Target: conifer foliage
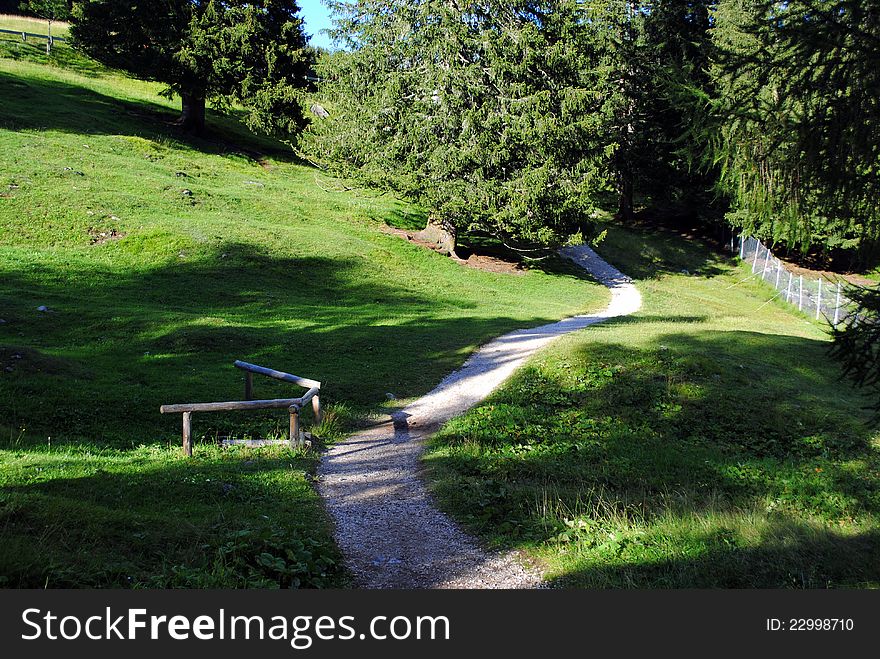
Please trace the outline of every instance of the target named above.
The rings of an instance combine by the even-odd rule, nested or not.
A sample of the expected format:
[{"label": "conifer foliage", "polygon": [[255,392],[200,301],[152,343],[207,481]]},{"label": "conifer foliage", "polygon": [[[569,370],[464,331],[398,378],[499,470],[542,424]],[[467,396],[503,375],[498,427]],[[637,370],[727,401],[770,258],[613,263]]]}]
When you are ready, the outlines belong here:
[{"label": "conifer foliage", "polygon": [[[332,111],[332,119],[319,128],[318,144],[324,156],[373,181],[390,185],[422,203],[447,231],[482,229],[520,247],[558,244],[574,234],[588,235],[598,209],[615,205],[621,218],[631,219],[636,201],[692,187],[678,141],[682,116],[669,91],[682,72],[701,71],[706,63],[694,60],[691,42],[706,43],[704,3],[681,0],[641,3],[631,0],[563,0],[471,3],[467,0],[341,0],[331,3],[336,19],[335,35],[344,49],[322,60],[323,94]],[[671,34],[671,15],[689,30]]]},{"label": "conifer foliage", "polygon": [[747,232],[793,247],[846,250],[858,257],[849,266],[864,262],[875,252],[880,234],[880,73],[880,6],[873,0],[793,0],[784,3],[761,0],[719,0],[712,31],[715,48],[713,75],[716,90],[711,109],[715,119],[705,128],[710,157],[720,166],[720,188],[730,195],[733,205],[732,222]]},{"label": "conifer foliage", "polygon": [[577,2],[469,2],[462,0],[356,0],[333,3],[337,21],[336,37],[348,48],[324,60],[322,75],[327,81],[322,88],[332,111],[320,143],[326,156],[346,162],[367,178],[389,184],[422,203],[446,230],[482,229],[520,247],[557,243],[588,225],[601,195],[614,187],[609,166],[615,143],[609,139],[599,112],[606,99],[601,90],[609,85],[609,70],[600,66],[594,44],[586,37],[589,27],[577,19]]},{"label": "conifer foliage", "polygon": [[299,8],[293,0],[133,0],[122,2],[115,0],[79,0],[73,6],[71,35],[76,45],[92,57],[110,66],[123,69],[141,78],[168,83],[168,92],[181,95],[182,113],[179,122],[185,130],[198,133],[205,129],[205,101],[211,101],[221,109],[232,103],[240,103],[248,109],[247,122],[252,128],[287,137],[298,135],[306,122],[299,99],[301,90],[307,86],[313,58],[298,14]]}]

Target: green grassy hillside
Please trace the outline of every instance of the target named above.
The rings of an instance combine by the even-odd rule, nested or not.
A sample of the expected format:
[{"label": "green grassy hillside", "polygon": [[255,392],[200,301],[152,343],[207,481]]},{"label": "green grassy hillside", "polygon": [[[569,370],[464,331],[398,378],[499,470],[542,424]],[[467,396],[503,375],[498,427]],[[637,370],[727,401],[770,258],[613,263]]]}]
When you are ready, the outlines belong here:
[{"label": "green grassy hillside", "polygon": [[869,423],[863,396],[839,378],[839,368],[827,356],[828,335],[819,325],[780,303],[766,303],[775,293],[749,276],[750,272],[698,245],[670,235],[641,233],[612,227],[600,253],[636,280],[645,302],[639,313],[566,337],[538,356],[489,401],[448,424],[427,457],[437,496],[447,510],[495,546],[523,548],[545,565],[551,578],[560,585],[583,587],[855,587],[880,585],[880,444],[877,424]]},{"label": "green grassy hillside", "polygon": [[[160,416],[162,403],[235,399],[242,395],[242,376],[231,364],[239,358],[321,380],[332,419],[319,433],[338,429],[340,420],[362,416],[389,404],[386,392],[406,400],[430,389],[478,345],[503,332],[601,306],[607,292],[562,263],[517,276],[472,270],[380,230],[387,223],[414,222],[421,213],[390,196],[346,187],[298,161],[284,144],[252,136],[232,118],[213,116],[205,139],[187,139],[173,127],[175,104],[156,96],[161,87],[108,71],[59,44],[48,57],[39,46],[0,39],[0,389],[0,574],[8,585],[321,585],[341,583],[326,522],[310,482],[316,456],[274,449],[225,453],[209,446],[216,435],[282,436],[287,425],[282,412],[193,416],[197,455],[191,463],[180,458],[180,415]],[[293,395],[290,386],[263,380],[255,384],[259,396]]]},{"label": "green grassy hillside", "polygon": [[[46,35],[49,31],[49,25],[47,20],[31,17],[8,14],[0,14],[0,29]],[[53,21],[51,25],[51,30],[53,37],[64,38],[68,36],[69,28],[69,23],[62,21]]]}]

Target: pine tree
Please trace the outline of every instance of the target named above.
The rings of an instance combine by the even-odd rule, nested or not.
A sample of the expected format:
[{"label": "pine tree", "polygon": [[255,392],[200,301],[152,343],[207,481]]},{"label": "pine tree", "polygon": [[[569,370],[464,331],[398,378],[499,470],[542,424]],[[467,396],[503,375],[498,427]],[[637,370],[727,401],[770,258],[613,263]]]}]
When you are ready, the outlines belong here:
[{"label": "pine tree", "polygon": [[840,360],[844,374],[852,378],[857,385],[869,389],[875,397],[873,405],[877,418],[880,418],[880,288],[851,287],[846,294],[856,305],[856,311],[848,316],[840,327],[834,328],[831,355]]},{"label": "pine tree", "polygon": [[178,123],[187,131],[199,133],[205,129],[205,101],[210,100],[221,109],[232,103],[240,103],[248,109],[247,122],[252,128],[285,136],[296,136],[306,123],[299,100],[300,90],[308,85],[306,78],[312,67],[312,57],[295,1],[289,0],[131,0],[125,3],[114,0],[82,0],[74,4],[71,32],[75,45],[94,58],[110,66],[123,69],[138,77],[167,83],[169,92],[181,95],[182,113]]},{"label": "pine tree", "polygon": [[880,238],[880,72],[880,7],[871,0],[792,0],[784,4],[762,0],[721,0],[715,15],[714,40],[716,51],[712,73],[718,92],[712,103],[713,121],[707,126],[712,158],[720,165],[722,189],[730,195],[734,206],[731,221],[748,232],[795,247],[858,251],[863,261],[876,249]]},{"label": "pine tree", "polygon": [[598,66],[593,28],[580,19],[578,2],[487,2],[471,4],[450,0],[357,0],[333,3],[337,24],[335,35],[349,48],[324,60],[321,75],[329,81],[321,88],[332,116],[320,129],[319,146],[327,157],[347,163],[369,180],[392,186],[429,208],[431,221],[453,236],[459,230],[482,229],[519,248],[559,243],[578,230],[588,230],[599,200],[613,187],[609,162],[614,146],[604,130],[601,114],[610,70]]}]

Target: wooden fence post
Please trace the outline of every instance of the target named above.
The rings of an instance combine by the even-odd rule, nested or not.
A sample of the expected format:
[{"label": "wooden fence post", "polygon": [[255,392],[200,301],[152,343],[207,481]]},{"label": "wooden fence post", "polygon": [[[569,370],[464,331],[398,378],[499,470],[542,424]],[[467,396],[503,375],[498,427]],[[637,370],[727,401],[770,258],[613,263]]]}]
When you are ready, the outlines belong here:
[{"label": "wooden fence post", "polygon": [[253,400],[253,376],[251,372],[245,372],[245,400]]},{"label": "wooden fence post", "polygon": [[312,399],[312,406],[314,414],[316,424],[321,424],[323,417],[319,396],[315,395]]},{"label": "wooden fence post", "polygon": [[299,406],[293,405],[289,407],[290,416],[289,439],[289,445],[291,449],[301,446],[299,422]]},{"label": "wooden fence post", "polygon": [[182,412],[182,424],[183,446],[184,453],[188,457],[192,457],[191,419],[191,412]]},{"label": "wooden fence post", "polygon": [[839,324],[840,313],[841,283],[842,282],[838,281],[836,296],[835,310],[834,314],[834,318],[833,322],[835,327]]}]

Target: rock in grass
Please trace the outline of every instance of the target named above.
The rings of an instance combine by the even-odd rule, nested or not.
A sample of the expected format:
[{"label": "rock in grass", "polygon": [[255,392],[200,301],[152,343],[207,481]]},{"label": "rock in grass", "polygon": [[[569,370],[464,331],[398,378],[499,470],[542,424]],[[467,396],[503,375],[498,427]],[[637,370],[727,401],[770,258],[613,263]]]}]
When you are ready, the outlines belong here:
[{"label": "rock in grass", "polygon": [[317,116],[323,119],[329,118],[330,115],[328,111],[318,103],[313,103],[310,107],[310,111]]},{"label": "rock in grass", "polygon": [[39,305],[36,310],[39,312],[49,312],[49,308],[45,305]]}]

